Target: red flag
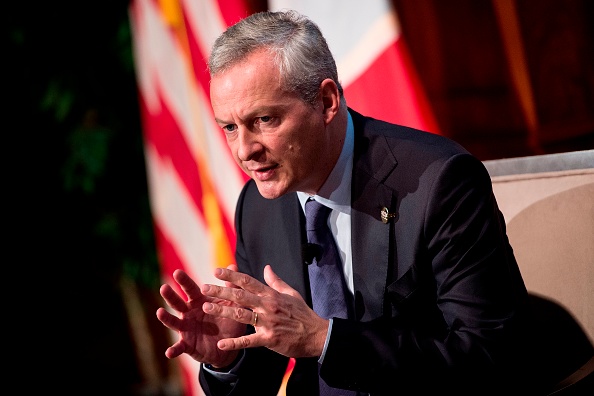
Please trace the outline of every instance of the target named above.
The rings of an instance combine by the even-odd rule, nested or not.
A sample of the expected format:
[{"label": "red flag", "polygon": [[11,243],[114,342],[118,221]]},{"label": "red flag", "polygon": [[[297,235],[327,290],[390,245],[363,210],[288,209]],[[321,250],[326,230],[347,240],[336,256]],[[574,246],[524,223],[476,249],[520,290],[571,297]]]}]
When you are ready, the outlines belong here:
[{"label": "red flag", "polygon": [[[182,268],[199,283],[219,283],[212,274],[215,267],[224,267],[234,262],[235,233],[233,227],[235,204],[240,191],[247,178],[232,159],[221,130],[215,122],[210,105],[206,61],[215,38],[229,25],[248,15],[248,9],[243,0],[228,0],[220,2],[213,0],[132,0],[130,7],[130,19],[132,28],[134,53],[144,134],[145,152],[151,208],[163,280],[173,285],[171,276],[175,269]],[[198,382],[199,364],[184,354],[180,358],[186,395],[203,395]]]},{"label": "red flag", "polygon": [[439,130],[401,34],[397,15],[390,0],[343,0],[339,2],[312,0],[269,0],[270,10],[294,9],[307,16],[317,23],[325,37],[337,63],[339,78],[344,90],[346,99],[349,106],[365,115],[439,134]]}]

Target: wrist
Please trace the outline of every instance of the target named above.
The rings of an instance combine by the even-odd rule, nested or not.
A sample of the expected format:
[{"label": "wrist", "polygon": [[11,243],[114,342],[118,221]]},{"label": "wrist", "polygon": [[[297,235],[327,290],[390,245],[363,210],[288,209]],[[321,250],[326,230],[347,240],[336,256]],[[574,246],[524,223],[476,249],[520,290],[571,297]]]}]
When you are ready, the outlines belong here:
[{"label": "wrist", "polygon": [[239,362],[243,356],[243,353],[239,352],[237,354],[230,364],[223,366],[218,367],[208,363],[203,363],[204,367],[208,369],[209,370],[216,372],[221,372],[223,373],[228,372],[236,366]]}]

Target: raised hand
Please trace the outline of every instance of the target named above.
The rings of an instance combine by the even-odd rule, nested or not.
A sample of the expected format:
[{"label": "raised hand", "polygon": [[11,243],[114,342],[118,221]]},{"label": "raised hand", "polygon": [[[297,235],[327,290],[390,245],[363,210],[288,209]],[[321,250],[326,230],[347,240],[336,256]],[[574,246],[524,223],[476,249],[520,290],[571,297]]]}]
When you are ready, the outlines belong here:
[{"label": "raised hand", "polygon": [[265,285],[248,275],[222,268],[215,270],[215,277],[226,282],[226,287],[205,284],[202,288],[203,296],[209,296],[211,300],[203,304],[204,312],[222,320],[229,320],[253,325],[257,315],[254,334],[238,336],[221,337],[217,344],[220,351],[234,351],[245,348],[264,346],[288,357],[307,357],[320,356],[326,338],[329,321],[320,317],[310,308],[299,294],[274,273],[270,266],[266,266],[264,272]]},{"label": "raised hand", "polygon": [[[187,302],[167,284],[161,286],[160,293],[170,307],[179,313],[180,317],[175,316],[163,308],[159,308],[156,313],[159,320],[168,328],[178,332],[179,340],[167,349],[165,355],[171,359],[186,353],[199,362],[211,364],[216,367],[224,367],[232,363],[238,354],[238,350],[222,350],[217,347],[218,341],[232,337],[238,337],[246,333],[246,328],[244,324],[230,318],[206,314],[203,310],[203,304],[212,303],[224,306],[239,308],[231,301],[206,296],[202,294],[198,285],[182,270],[176,270],[173,274],[173,278],[179,285],[188,298]],[[236,270],[237,266],[231,265],[228,270]]]}]

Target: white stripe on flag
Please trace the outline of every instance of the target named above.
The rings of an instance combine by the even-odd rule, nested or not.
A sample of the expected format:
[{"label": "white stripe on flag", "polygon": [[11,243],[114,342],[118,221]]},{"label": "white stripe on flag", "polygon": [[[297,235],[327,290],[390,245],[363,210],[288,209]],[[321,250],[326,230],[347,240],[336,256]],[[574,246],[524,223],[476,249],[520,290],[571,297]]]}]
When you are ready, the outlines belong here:
[{"label": "white stripe on flag", "polygon": [[208,59],[212,45],[216,39],[227,27],[221,14],[216,0],[203,0],[199,1],[193,0],[182,0],[185,14],[188,19],[194,33],[196,41],[199,43],[200,48],[205,60]]},{"label": "white stripe on flag", "polygon": [[400,30],[392,8],[387,0],[343,0],[339,2],[312,0],[269,0],[269,9],[275,10],[293,9],[307,16],[317,24],[324,35],[337,64],[341,84],[346,87],[354,80],[389,46],[397,40]]},{"label": "white stripe on flag", "polygon": [[209,264],[213,262],[210,236],[202,217],[198,212],[191,198],[187,194],[186,189],[175,170],[169,161],[163,161],[150,144],[145,144],[145,151],[148,175],[148,183],[151,202],[152,214],[155,221],[170,240],[181,260],[185,265],[184,269],[194,279],[202,283],[220,283],[212,274],[212,268]]},{"label": "white stripe on flag", "polygon": [[159,97],[163,100],[173,115],[196,161],[200,155],[204,160],[203,164],[216,172],[212,179],[226,218],[233,219],[237,197],[244,182],[241,172],[232,158],[218,126],[214,121],[208,97],[203,88],[197,85],[193,75],[192,66],[160,16],[159,11],[152,1],[140,1],[136,3],[142,11],[142,19],[135,30],[137,33],[134,38],[137,56],[136,66],[138,70],[140,91],[151,113],[156,114],[161,111]]}]

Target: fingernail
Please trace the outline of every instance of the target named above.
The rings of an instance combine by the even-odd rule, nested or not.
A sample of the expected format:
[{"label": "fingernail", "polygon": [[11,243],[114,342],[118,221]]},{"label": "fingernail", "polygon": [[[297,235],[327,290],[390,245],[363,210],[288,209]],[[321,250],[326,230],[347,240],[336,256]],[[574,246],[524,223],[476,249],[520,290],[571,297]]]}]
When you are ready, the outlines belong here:
[{"label": "fingernail", "polygon": [[211,311],[214,308],[212,303],[204,303],[203,308],[203,310],[207,311]]}]

